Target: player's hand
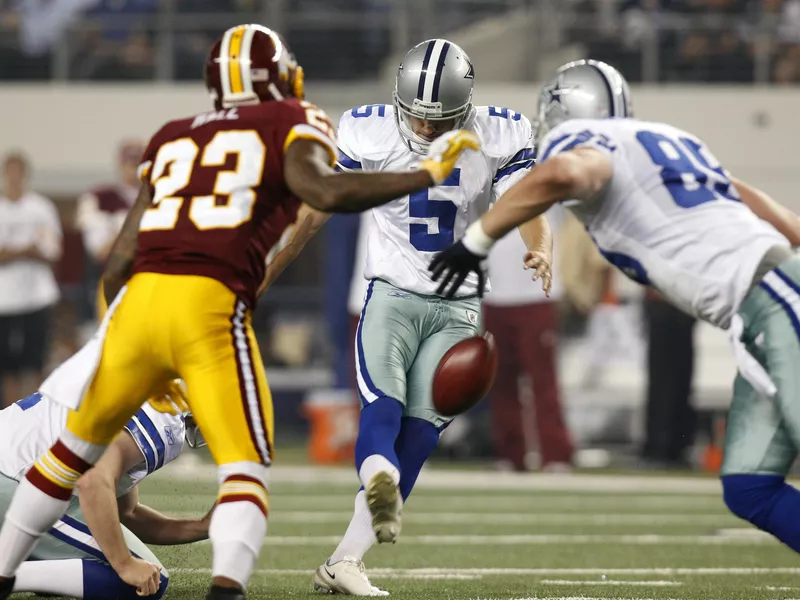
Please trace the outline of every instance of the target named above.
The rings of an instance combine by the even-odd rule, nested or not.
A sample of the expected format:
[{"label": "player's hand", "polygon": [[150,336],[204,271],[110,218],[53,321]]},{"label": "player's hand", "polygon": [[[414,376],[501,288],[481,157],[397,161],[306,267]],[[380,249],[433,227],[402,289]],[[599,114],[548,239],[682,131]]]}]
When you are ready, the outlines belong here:
[{"label": "player's hand", "polygon": [[444,134],[431,143],[428,153],[420,166],[430,174],[435,186],[441,184],[453,171],[456,163],[462,154],[468,150],[478,151],[481,145],[475,133],[463,130],[455,130]]},{"label": "player's hand", "polygon": [[486,257],[473,253],[466,248],[461,239],[435,256],[428,267],[434,282],[441,280],[436,293],[449,299],[454,297],[460,286],[472,271],[478,274],[478,295],[482,298],[485,285],[485,279],[481,263]]},{"label": "player's hand", "polygon": [[533,270],[532,278],[533,282],[540,278],[542,282],[542,288],[548,298],[549,297],[552,285],[551,256],[547,253],[539,251],[535,252],[527,251],[523,258],[525,270]]},{"label": "player's hand", "polygon": [[131,556],[129,560],[117,570],[118,575],[126,583],[136,588],[138,595],[144,597],[154,595],[158,590],[160,586],[160,567],[144,560]]}]

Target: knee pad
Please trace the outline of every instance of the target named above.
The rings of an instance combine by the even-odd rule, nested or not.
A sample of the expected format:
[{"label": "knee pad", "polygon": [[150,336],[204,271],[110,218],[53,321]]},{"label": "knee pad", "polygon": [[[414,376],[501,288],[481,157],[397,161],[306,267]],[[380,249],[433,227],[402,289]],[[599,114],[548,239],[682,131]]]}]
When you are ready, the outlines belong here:
[{"label": "knee pad", "polygon": [[721,478],[725,504],[733,514],[759,527],[764,529],[775,501],[784,486],[784,477],[779,475],[739,474],[741,475],[726,475]]}]

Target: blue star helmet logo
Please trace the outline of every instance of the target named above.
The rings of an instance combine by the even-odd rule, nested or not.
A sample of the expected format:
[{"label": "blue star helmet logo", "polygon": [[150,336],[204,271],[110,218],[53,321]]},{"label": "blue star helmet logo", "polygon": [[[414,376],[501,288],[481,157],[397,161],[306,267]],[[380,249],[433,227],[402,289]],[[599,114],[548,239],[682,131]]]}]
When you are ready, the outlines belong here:
[{"label": "blue star helmet logo", "polygon": [[464,78],[470,79],[474,79],[474,68],[472,63],[468,61],[467,60],[469,68],[469,69],[467,73]]},{"label": "blue star helmet logo", "polygon": [[563,87],[559,77],[553,84],[552,84],[543,88],[543,92],[549,95],[549,103],[556,103],[564,107],[562,100],[565,96],[577,89],[577,86]]}]

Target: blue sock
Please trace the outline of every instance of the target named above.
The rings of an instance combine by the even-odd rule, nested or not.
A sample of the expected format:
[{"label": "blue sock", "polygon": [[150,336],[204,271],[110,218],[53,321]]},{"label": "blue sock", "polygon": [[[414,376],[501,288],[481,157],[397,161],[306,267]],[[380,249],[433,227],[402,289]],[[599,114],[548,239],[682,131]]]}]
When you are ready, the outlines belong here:
[{"label": "blue sock", "polygon": [[728,475],[722,477],[725,503],[733,513],[764,531],[768,532],[795,551],[800,553],[800,491],[785,483],[784,477],[779,475]]},{"label": "blue sock", "polygon": [[[83,559],[83,574],[84,600],[107,600],[111,598],[118,600],[142,600],[137,594],[136,589],[123,581],[109,564],[99,561]],[[160,586],[156,594],[148,597],[153,600],[159,600],[164,594],[168,584],[168,577],[162,572]]]},{"label": "blue sock", "polygon": [[400,470],[400,464],[395,449],[395,442],[400,431],[403,407],[399,401],[389,397],[381,397],[363,407],[360,414],[359,431],[355,447],[355,459],[356,469],[360,470],[362,464],[367,457],[377,454],[383,456],[396,467]]},{"label": "blue sock", "polygon": [[439,430],[431,423],[423,419],[412,417],[402,418],[401,428],[395,444],[395,448],[399,461],[401,476],[399,486],[404,501],[408,498],[425,462],[435,449],[439,440]]}]

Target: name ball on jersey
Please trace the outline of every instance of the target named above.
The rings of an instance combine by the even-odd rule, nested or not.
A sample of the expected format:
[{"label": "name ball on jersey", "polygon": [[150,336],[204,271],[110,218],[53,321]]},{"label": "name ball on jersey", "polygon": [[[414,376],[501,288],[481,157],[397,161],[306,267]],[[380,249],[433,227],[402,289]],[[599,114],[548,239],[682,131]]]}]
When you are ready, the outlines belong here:
[{"label": "name ball on jersey", "polygon": [[433,403],[436,410],[443,416],[450,417],[464,413],[483,399],[490,390],[496,376],[498,356],[494,337],[488,332],[482,336],[476,336],[460,341],[445,354],[439,363],[433,379]]}]

